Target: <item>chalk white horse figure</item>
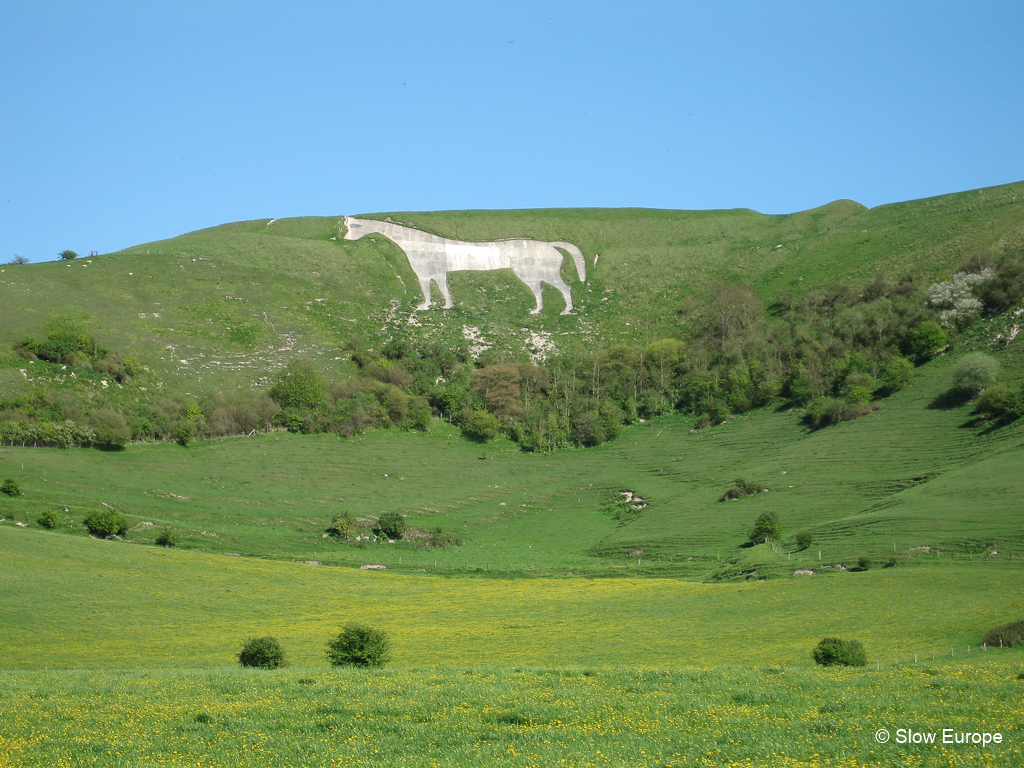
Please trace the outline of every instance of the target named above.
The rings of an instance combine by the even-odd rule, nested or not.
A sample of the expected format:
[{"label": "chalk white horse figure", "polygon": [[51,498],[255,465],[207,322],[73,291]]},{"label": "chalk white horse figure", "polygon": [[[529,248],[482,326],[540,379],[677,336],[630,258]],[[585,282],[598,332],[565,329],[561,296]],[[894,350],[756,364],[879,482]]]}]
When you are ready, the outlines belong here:
[{"label": "chalk white horse figure", "polygon": [[541,283],[545,282],[559,290],[565,299],[565,308],[561,314],[568,314],[573,308],[570,288],[559,275],[564,255],[557,249],[562,248],[571,255],[581,282],[585,280],[586,268],[582,253],[575,244],[559,241],[549,242],[524,239],[513,239],[488,242],[465,242],[445,238],[391,222],[345,217],[344,222],[347,229],[343,239],[356,240],[370,233],[379,233],[396,243],[406,254],[423,292],[424,300],[416,309],[427,310],[431,300],[431,280],[435,281],[444,297],[446,309],[454,306],[446,277],[449,272],[464,270],[491,270],[509,268],[529,287],[536,299],[536,306],[530,313],[537,314],[543,307]]}]

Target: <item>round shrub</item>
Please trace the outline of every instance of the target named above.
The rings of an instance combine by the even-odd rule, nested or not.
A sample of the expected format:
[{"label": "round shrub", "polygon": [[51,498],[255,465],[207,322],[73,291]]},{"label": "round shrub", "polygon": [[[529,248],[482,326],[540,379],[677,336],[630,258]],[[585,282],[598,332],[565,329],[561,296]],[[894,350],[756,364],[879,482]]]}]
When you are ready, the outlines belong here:
[{"label": "round shrub", "polygon": [[858,566],[861,571],[865,571],[870,569],[873,565],[873,561],[868,555],[863,555],[858,558]]},{"label": "round shrub", "polygon": [[17,497],[21,495],[21,491],[19,483],[14,478],[6,478],[0,486],[0,492],[12,497]]},{"label": "round shrub", "polygon": [[972,397],[987,388],[995,384],[999,370],[999,362],[985,353],[976,352],[967,355],[955,366],[953,374],[952,390],[963,395]]},{"label": "round shrub", "polygon": [[813,534],[809,531],[804,530],[796,534],[796,542],[799,550],[805,550],[809,548],[813,542]]},{"label": "round shrub", "polygon": [[407,528],[406,522],[403,516],[397,512],[385,512],[380,515],[375,529],[379,535],[383,535],[390,539],[401,539]]},{"label": "round shrub", "polygon": [[1024,621],[1015,621],[992,629],[986,632],[981,641],[989,646],[1014,647],[1012,646],[1024,645]]},{"label": "round shrub", "polygon": [[463,425],[462,429],[465,436],[471,440],[483,443],[492,439],[498,434],[500,427],[500,421],[487,411],[476,410],[469,417]]},{"label": "round shrub", "polygon": [[109,450],[121,450],[131,441],[131,431],[122,415],[111,409],[107,408],[95,411],[90,416],[90,425],[95,434],[94,445]]},{"label": "round shrub", "polygon": [[813,652],[814,661],[818,664],[824,666],[854,666],[861,667],[866,665],[867,661],[865,649],[860,641],[852,640],[845,640],[834,637],[828,637],[821,640]]},{"label": "round shrub", "polygon": [[348,540],[355,526],[355,522],[350,513],[343,511],[334,516],[327,530],[330,535],[339,538]]},{"label": "round shrub", "polygon": [[155,539],[155,544],[164,547],[175,547],[178,543],[178,536],[177,532],[170,528],[164,527],[157,535]]},{"label": "round shrub", "polygon": [[36,521],[43,527],[52,530],[59,524],[59,517],[56,511],[52,510],[44,510]]},{"label": "round shrub", "polygon": [[248,639],[238,655],[239,662],[245,667],[268,669],[274,669],[286,665],[283,648],[277,639],[271,636]]},{"label": "round shrub", "polygon": [[347,624],[336,638],[328,641],[326,654],[331,664],[335,666],[383,667],[390,659],[390,641],[386,632],[360,624]]},{"label": "round shrub", "polygon": [[112,509],[106,508],[101,508],[89,514],[83,522],[91,535],[103,538],[110,538],[114,536],[126,536],[129,529],[129,521],[124,515]]}]

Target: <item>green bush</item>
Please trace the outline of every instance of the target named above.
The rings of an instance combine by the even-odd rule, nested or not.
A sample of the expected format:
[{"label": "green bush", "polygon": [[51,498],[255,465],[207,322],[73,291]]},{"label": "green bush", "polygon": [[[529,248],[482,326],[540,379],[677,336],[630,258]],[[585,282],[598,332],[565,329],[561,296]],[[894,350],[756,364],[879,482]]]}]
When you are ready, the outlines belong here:
[{"label": "green bush", "polygon": [[68,249],[62,251],[58,254],[59,258],[63,260],[73,260],[78,258],[78,254],[72,250]]},{"label": "green bush", "polygon": [[886,365],[881,378],[882,387],[891,392],[902,390],[908,386],[913,376],[914,368],[913,364],[908,360],[902,357],[895,357]]},{"label": "green bush", "polygon": [[928,362],[941,349],[947,345],[948,338],[945,332],[937,322],[929,320],[923,322],[908,334],[905,340],[904,347],[909,357],[920,363]]},{"label": "green bush", "polygon": [[129,529],[129,521],[124,515],[112,509],[106,508],[101,508],[89,514],[83,522],[91,535],[103,538],[110,538],[114,536],[126,536]]},{"label": "green bush", "polygon": [[999,363],[992,357],[983,353],[977,352],[966,355],[957,365],[953,371],[951,391],[970,397],[995,384],[999,369]]},{"label": "green bush", "polygon": [[327,529],[328,533],[335,537],[347,540],[349,538],[354,527],[354,521],[351,515],[347,512],[339,512],[333,519]]},{"label": "green bush", "polygon": [[270,635],[247,640],[238,655],[239,662],[245,667],[267,669],[274,669],[286,665],[285,654],[279,641]]},{"label": "green bush", "polygon": [[384,512],[380,516],[374,530],[380,535],[386,536],[389,539],[401,539],[407,528],[407,524],[403,516],[397,512]]},{"label": "green bush", "polygon": [[335,639],[328,641],[326,654],[331,664],[335,666],[349,665],[363,667],[383,667],[390,659],[390,641],[386,632],[360,624],[347,624]]},{"label": "green bush", "polygon": [[471,414],[462,427],[463,433],[469,439],[481,443],[486,442],[494,438],[498,433],[500,424],[497,418],[486,411],[480,410],[476,410]]},{"label": "green bush", "polygon": [[131,439],[131,431],[122,415],[111,409],[107,408],[98,410],[92,413],[89,418],[92,429],[95,434],[94,444],[100,447],[115,450],[123,449]]},{"label": "green bush", "polygon": [[865,571],[870,569],[873,565],[873,560],[869,556],[865,555],[861,555],[858,559],[858,566],[861,571]]},{"label": "green bush", "polygon": [[155,539],[155,544],[159,546],[168,547],[175,547],[178,543],[178,536],[177,532],[170,528],[164,527],[157,535]]},{"label": "green bush", "polygon": [[845,640],[834,637],[828,637],[821,640],[813,652],[814,661],[818,664],[824,666],[856,666],[861,667],[866,665],[867,661],[865,649],[860,641],[852,640]]},{"label": "green bush", "polygon": [[440,527],[429,533],[427,540],[427,546],[431,548],[445,548],[455,546],[461,546],[464,542],[452,533],[443,531]]},{"label": "green bush", "polygon": [[759,482],[748,482],[741,478],[737,478],[732,486],[728,489],[720,500],[724,501],[736,499],[746,496],[753,495],[758,493],[765,489],[763,484]]},{"label": "green bush", "polygon": [[49,509],[42,512],[37,520],[38,523],[45,528],[52,529],[56,528],[59,523],[60,518],[57,512],[51,509]]},{"label": "green bush", "polygon": [[309,359],[301,358],[290,362],[280,374],[270,391],[271,398],[283,408],[315,408],[325,402],[327,394],[327,385]]},{"label": "green bush", "polygon": [[14,478],[7,478],[0,486],[0,492],[12,497],[17,497],[21,495],[21,491],[19,483]]},{"label": "green bush", "polygon": [[781,522],[778,516],[775,512],[763,512],[756,518],[755,523],[749,534],[750,541],[755,544],[760,543],[764,543],[766,537],[773,540],[782,538],[783,528]]},{"label": "green bush", "polygon": [[1012,647],[1020,645],[1024,645],[1024,621],[1015,621],[995,628],[986,632],[981,641],[990,646]]},{"label": "green bush", "polygon": [[973,412],[979,414],[990,416],[998,420],[1010,422],[1024,415],[1024,388],[1012,389],[1005,384],[998,383],[991,386],[977,399]]},{"label": "green bush", "polygon": [[802,551],[809,548],[813,541],[813,534],[809,531],[804,530],[796,534],[796,541],[798,549]]}]

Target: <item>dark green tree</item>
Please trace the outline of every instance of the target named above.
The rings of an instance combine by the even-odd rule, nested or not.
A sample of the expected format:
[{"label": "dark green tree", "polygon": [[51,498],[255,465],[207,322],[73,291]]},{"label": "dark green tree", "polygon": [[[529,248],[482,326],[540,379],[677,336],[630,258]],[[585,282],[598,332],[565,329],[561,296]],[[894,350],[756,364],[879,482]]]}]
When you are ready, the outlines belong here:
[{"label": "dark green tree", "polygon": [[239,653],[238,658],[242,666],[251,668],[274,669],[286,665],[285,654],[279,641],[271,635],[248,640]]},{"label": "dark green tree", "polygon": [[60,259],[65,260],[72,260],[77,258],[78,254],[72,250],[62,250],[58,255]]},{"label": "dark green tree", "polygon": [[781,522],[778,516],[775,512],[768,511],[760,514],[756,519],[754,525],[749,534],[749,538],[752,543],[763,543],[766,538],[776,540],[782,538],[783,528]]},{"label": "dark green tree", "polygon": [[336,638],[328,641],[326,654],[331,664],[335,666],[383,667],[390,659],[390,641],[386,632],[360,624],[347,624]]}]

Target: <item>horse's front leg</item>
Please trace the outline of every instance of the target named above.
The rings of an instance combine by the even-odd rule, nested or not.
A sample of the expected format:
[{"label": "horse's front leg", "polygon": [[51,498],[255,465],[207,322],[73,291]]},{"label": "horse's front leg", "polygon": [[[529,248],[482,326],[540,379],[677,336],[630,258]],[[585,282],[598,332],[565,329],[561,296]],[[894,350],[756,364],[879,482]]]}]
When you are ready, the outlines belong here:
[{"label": "horse's front leg", "polygon": [[536,301],[536,307],[530,310],[530,314],[539,314],[543,307],[542,290],[540,281],[534,282],[528,281],[524,281],[533,293]]},{"label": "horse's front leg", "polygon": [[430,285],[431,281],[431,277],[427,276],[426,277],[417,275],[423,296],[423,302],[416,307],[417,312],[430,309],[431,297],[431,290]]}]

